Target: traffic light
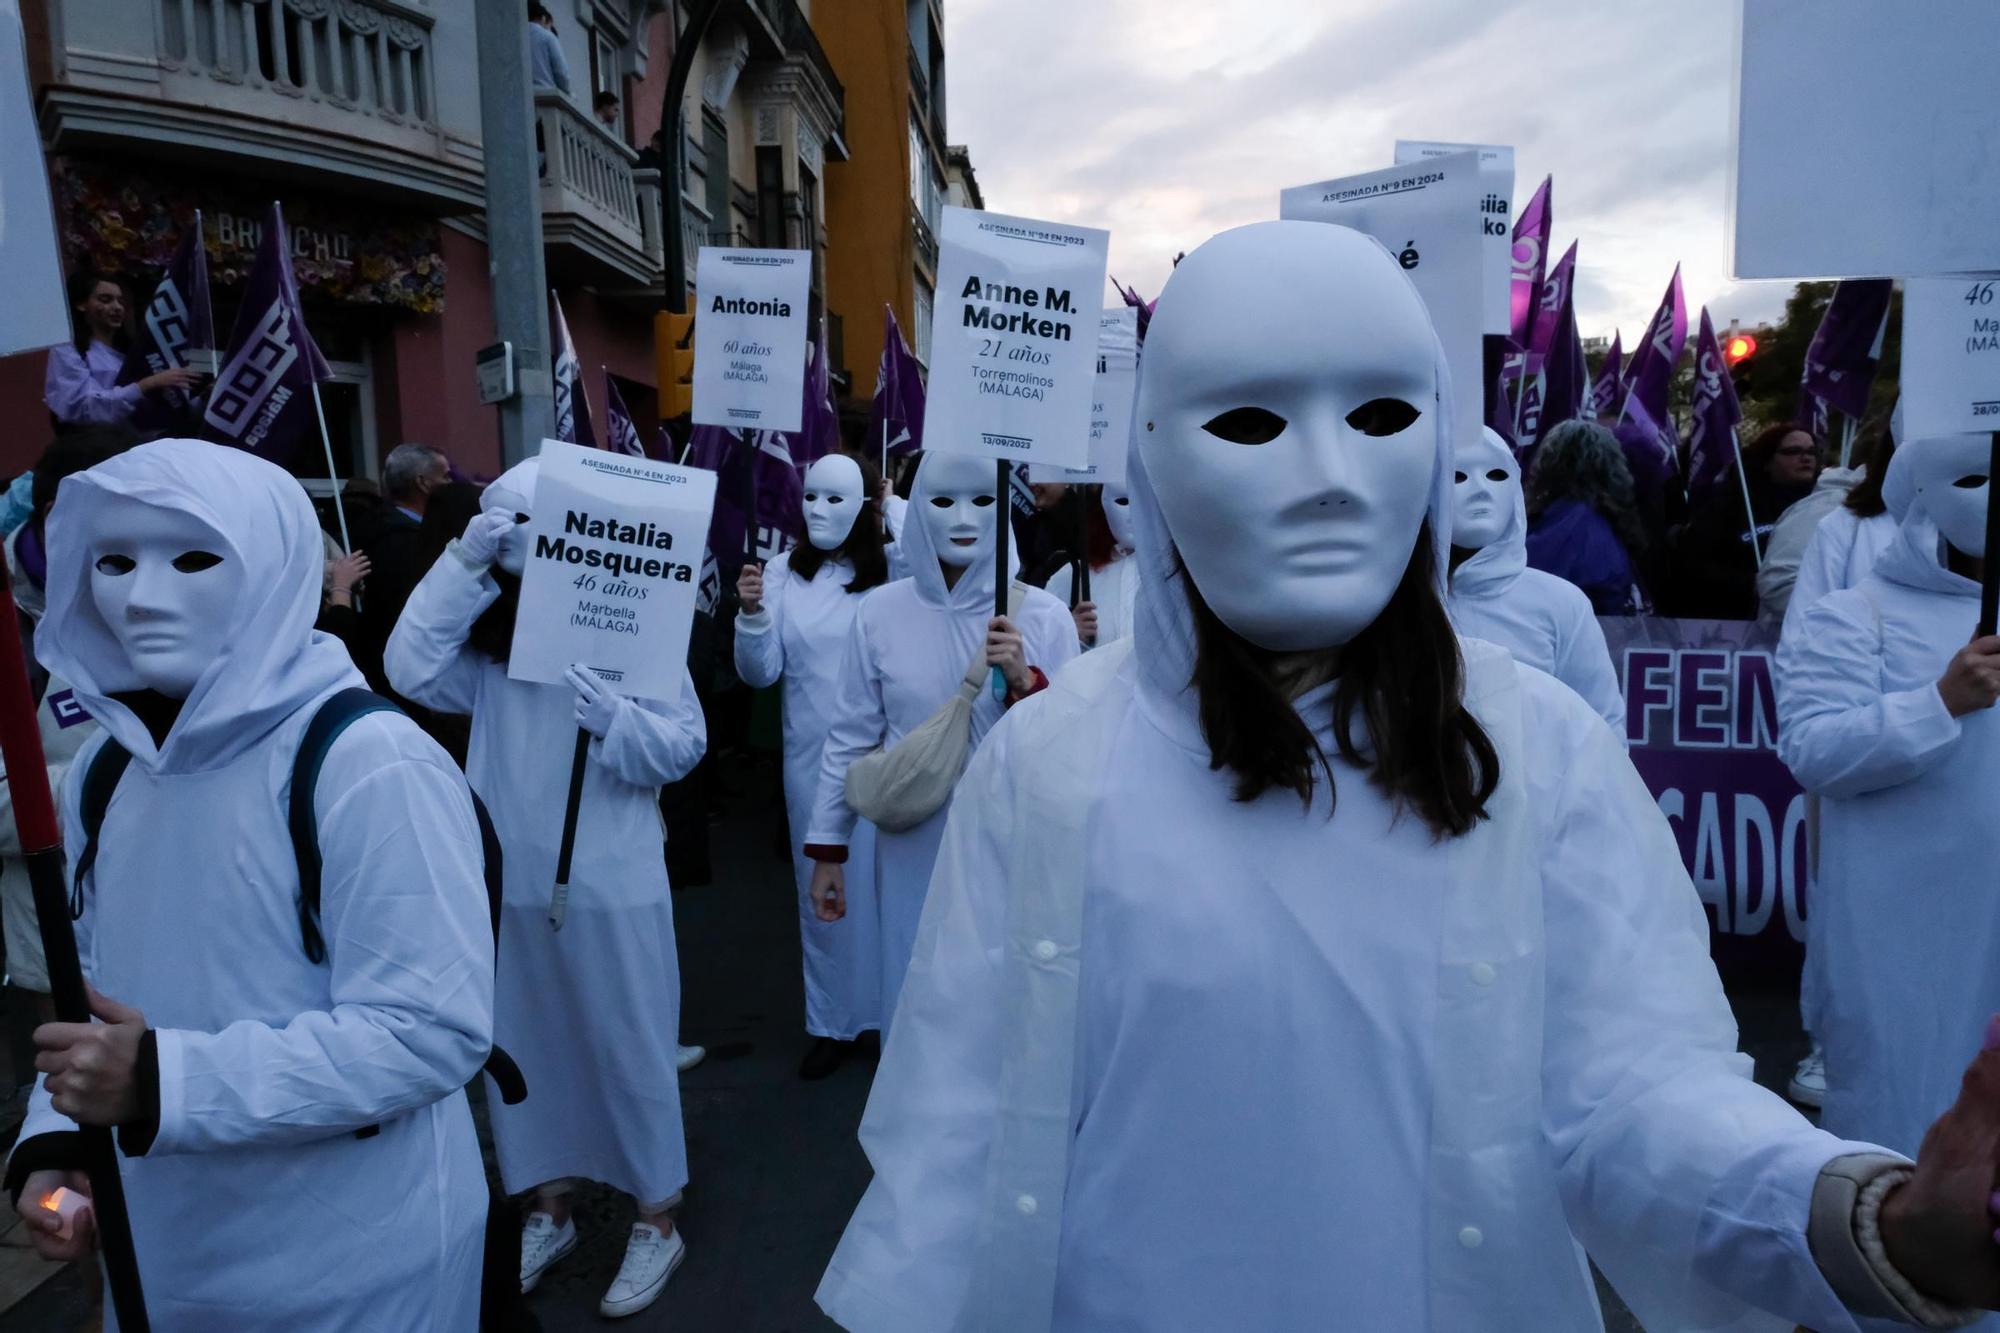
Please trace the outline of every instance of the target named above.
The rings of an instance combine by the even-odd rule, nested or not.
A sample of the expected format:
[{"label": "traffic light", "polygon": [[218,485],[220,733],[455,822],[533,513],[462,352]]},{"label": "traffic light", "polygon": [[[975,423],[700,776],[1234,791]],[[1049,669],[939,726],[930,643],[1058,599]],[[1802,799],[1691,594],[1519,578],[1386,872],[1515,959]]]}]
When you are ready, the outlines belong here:
[{"label": "traffic light", "polygon": [[660,419],[667,420],[689,415],[692,410],[692,375],[694,360],[693,330],[694,318],[692,314],[661,312],[655,318],[657,389]]},{"label": "traffic light", "polygon": [[1732,370],[1748,359],[1757,351],[1757,341],[1753,336],[1746,334],[1736,334],[1728,337],[1724,342],[1723,351],[1725,361]]}]

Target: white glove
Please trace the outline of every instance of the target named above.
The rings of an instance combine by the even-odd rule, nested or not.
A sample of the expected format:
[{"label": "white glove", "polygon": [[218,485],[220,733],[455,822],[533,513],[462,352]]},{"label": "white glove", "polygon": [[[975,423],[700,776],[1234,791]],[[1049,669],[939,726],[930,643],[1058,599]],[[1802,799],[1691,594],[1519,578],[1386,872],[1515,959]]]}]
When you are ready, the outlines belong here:
[{"label": "white glove", "polygon": [[499,509],[484,510],[472,518],[459,539],[459,546],[469,563],[480,566],[491,565],[498,556],[503,538],[517,525],[517,516],[511,511]]},{"label": "white glove", "polygon": [[616,716],[621,700],[596,673],[584,666],[572,665],[565,673],[565,680],[577,693],[576,716],[577,725],[600,740],[605,738]]}]

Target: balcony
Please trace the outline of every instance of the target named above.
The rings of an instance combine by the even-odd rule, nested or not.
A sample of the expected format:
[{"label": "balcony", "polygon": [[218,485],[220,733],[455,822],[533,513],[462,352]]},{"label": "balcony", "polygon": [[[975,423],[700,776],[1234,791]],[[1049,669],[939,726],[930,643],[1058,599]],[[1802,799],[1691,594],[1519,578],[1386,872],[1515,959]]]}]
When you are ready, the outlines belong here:
[{"label": "balcony", "polygon": [[235,159],[238,169],[275,179],[337,179],[362,194],[411,202],[449,213],[479,206],[482,197],[476,126],[441,125],[437,79],[442,59],[433,32],[440,20],[432,10],[399,0],[136,0],[111,6],[99,0],[51,0],[55,79],[42,104],[46,138],[55,150],[137,149],[156,159]]},{"label": "balcony", "polygon": [[664,259],[659,227],[661,185],[658,171],[637,169],[637,154],[558,91],[544,89],[536,95],[538,137],[543,158],[540,185],[544,238],[552,268],[580,267],[580,278],[610,287],[655,288],[662,280]]}]

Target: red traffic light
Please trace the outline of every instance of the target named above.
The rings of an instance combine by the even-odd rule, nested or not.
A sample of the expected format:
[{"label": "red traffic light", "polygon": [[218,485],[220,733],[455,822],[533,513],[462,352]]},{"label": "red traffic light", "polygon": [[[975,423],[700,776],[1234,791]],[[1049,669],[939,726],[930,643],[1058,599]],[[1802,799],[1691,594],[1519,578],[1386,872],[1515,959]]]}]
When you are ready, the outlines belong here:
[{"label": "red traffic light", "polygon": [[1723,349],[1725,360],[1729,366],[1733,367],[1753,355],[1757,347],[1756,339],[1748,335],[1733,335],[1725,341]]}]

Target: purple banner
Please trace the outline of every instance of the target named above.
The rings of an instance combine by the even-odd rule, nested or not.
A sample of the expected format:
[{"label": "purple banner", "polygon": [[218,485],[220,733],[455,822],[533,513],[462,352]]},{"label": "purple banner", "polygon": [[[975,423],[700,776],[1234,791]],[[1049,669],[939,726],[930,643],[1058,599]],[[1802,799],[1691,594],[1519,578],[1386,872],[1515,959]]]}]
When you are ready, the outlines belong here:
[{"label": "purple banner", "polygon": [[1609,350],[1600,367],[1598,375],[1592,386],[1586,409],[1588,415],[1595,420],[1615,420],[1624,392],[1622,349],[1622,333],[1615,331]]},{"label": "purple banner", "polygon": [[1552,176],[1545,179],[1518,216],[1513,234],[1510,294],[1511,300],[1511,336],[1516,345],[1524,349],[1528,346],[1537,299],[1543,279],[1552,218]]},{"label": "purple banner", "polygon": [[1797,968],[1809,899],[1806,797],[1776,754],[1777,710],[1774,683],[1777,630],[1755,622],[1609,617],[1600,619],[1626,700],[1628,741],[1633,762],[1668,820],[1710,921],[1715,956],[1781,970]]},{"label": "purple banner", "polygon": [[203,412],[204,436],[214,442],[239,447],[282,463],[288,463],[317,428],[315,385],[332,374],[306,327],[292,271],[281,207],[271,204],[265,237],[244,287],[241,308]]},{"label": "purple banner", "polygon": [[[217,368],[206,250],[202,241],[201,214],[197,210],[193,227],[184,234],[173,258],[144,309],[118,381],[120,385],[135,383],[167,370],[191,368],[209,375]],[[169,389],[143,395],[131,421],[143,433],[194,430],[202,393]]]},{"label": "purple banner", "polygon": [[1742,418],[1736,392],[1706,306],[1701,309],[1696,347],[1691,429],[1686,472],[1689,501],[1700,499],[1731,475],[1739,454],[1735,428]]},{"label": "purple banner", "polygon": [[1836,287],[1806,354],[1801,389],[1855,420],[1865,415],[1882,348],[1892,287],[1891,279],[1843,280]]}]

